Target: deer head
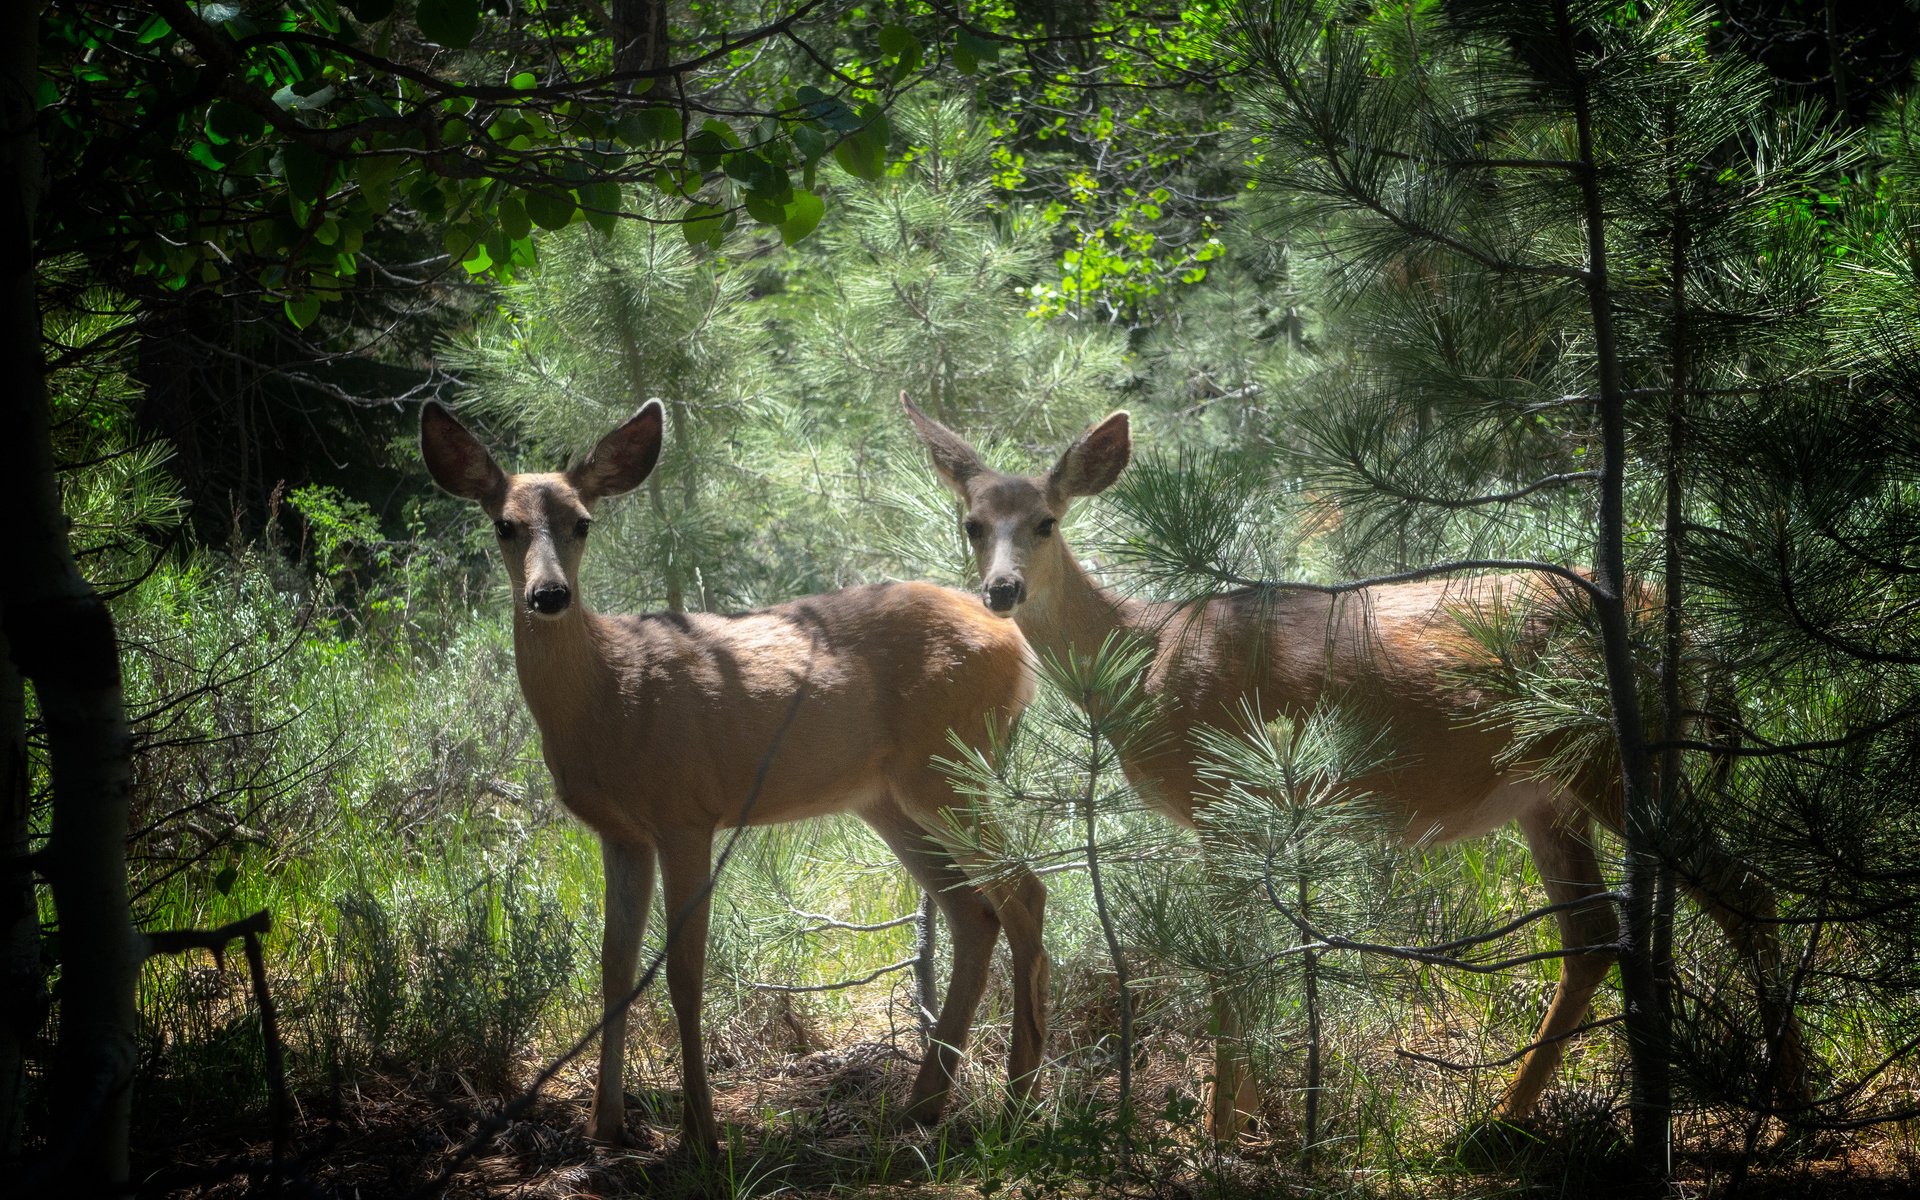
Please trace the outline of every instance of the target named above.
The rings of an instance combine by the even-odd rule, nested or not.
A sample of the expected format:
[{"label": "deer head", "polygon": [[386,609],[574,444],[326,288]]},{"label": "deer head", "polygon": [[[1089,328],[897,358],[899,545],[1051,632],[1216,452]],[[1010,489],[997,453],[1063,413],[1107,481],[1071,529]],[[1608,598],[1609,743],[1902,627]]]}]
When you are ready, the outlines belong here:
[{"label": "deer head", "polygon": [[1112,484],[1131,459],[1130,417],[1124,410],[1112,414],[1071,444],[1046,476],[1011,475],[991,470],[970,443],[916,408],[903,393],[902,404],[931,457],[936,473],[963,505],[963,523],[981,579],[981,597],[989,611],[1009,617],[1030,597],[1049,595],[1060,571],[1067,566],[1070,552],[1056,532],[1073,498],[1098,494]]},{"label": "deer head", "polygon": [[421,424],[421,451],[434,482],[452,494],[479,504],[492,520],[517,602],[534,619],[557,619],[568,612],[578,591],[578,571],[597,500],[632,490],[645,480],[657,461],[662,440],[663,406],[658,399],[649,401],[630,419],[600,440],[585,458],[560,473],[505,474],[484,446],[441,403],[425,404]]}]

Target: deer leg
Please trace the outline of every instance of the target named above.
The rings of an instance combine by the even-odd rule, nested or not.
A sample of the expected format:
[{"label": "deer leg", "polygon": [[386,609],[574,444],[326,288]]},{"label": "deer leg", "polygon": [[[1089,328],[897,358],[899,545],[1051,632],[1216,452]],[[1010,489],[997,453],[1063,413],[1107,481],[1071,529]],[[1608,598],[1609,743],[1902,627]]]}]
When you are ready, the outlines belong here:
[{"label": "deer leg", "polygon": [[1042,940],[1046,890],[1041,881],[1023,866],[1005,873],[982,886],[1006,934],[1011,952],[1014,1008],[1012,1044],[1009,1061],[1009,1091],[1021,1102],[1030,1099],[1037,1083],[1046,1043],[1051,964]]},{"label": "deer leg", "polygon": [[1782,952],[1772,922],[1777,910],[1771,888],[1746,864],[1728,853],[1710,832],[1696,828],[1685,833],[1687,849],[1678,865],[1679,883],[1712,918],[1742,958],[1756,986],[1777,1096],[1788,1103],[1807,1102],[1812,1096],[1802,1032],[1789,998],[1781,994]]},{"label": "deer leg", "polygon": [[[1616,955],[1610,951],[1570,955],[1560,960],[1560,976],[1552,1000],[1520,1068],[1494,1113],[1497,1120],[1516,1120],[1526,1116],[1545,1089],[1562,1057],[1565,1040],[1586,1018],[1589,1004]],[[1562,903],[1605,890],[1593,846],[1591,821],[1544,803],[1519,818],[1550,901]],[[1598,899],[1590,905],[1559,911],[1557,918],[1563,948],[1610,945],[1619,941],[1618,917],[1608,901]]]},{"label": "deer leg", "polygon": [[913,1120],[928,1124],[939,1117],[957,1072],[959,1057],[969,1036],[974,1014],[986,987],[993,950],[1001,924],[987,898],[974,888],[944,849],[895,805],[864,815],[941,911],[951,934],[953,959],[950,979],[906,1113]]},{"label": "deer leg", "polygon": [[601,841],[606,897],[601,960],[604,1015],[599,1070],[589,1122],[589,1135],[596,1140],[615,1143],[625,1138],[623,1069],[628,1005],[634,983],[639,948],[644,934],[654,884],[655,854],[653,847],[642,843],[621,844],[605,838]]},{"label": "deer leg", "polygon": [[683,1127],[686,1141],[702,1152],[718,1143],[701,1037],[701,1014],[711,899],[706,893],[711,866],[712,831],[701,830],[662,835],[657,844],[661,864],[665,921],[668,940],[666,962],[669,993],[678,1028],[682,1059],[683,1089]]},{"label": "deer leg", "polygon": [[[930,1078],[925,1067],[916,1088],[916,1116],[937,1111],[970,1027],[991,965],[995,926],[1004,931],[1014,964],[1014,1038],[1006,1066],[1007,1089],[1022,1101],[1032,1095],[1046,1047],[1046,999],[1050,969],[1040,931],[1046,916],[1046,888],[1028,869],[1010,868],[979,847],[957,847],[942,840],[937,813],[953,800],[947,781],[928,770],[916,784],[925,802],[900,805],[899,843],[882,831],[909,870],[917,870],[909,851],[928,864],[938,863],[941,888],[921,881],[940,905],[970,896],[962,906],[947,909],[947,923],[954,940],[954,970],[941,1016],[932,1029],[938,1055],[928,1060],[942,1072]],[[999,834],[990,826],[982,831],[989,844]]]}]

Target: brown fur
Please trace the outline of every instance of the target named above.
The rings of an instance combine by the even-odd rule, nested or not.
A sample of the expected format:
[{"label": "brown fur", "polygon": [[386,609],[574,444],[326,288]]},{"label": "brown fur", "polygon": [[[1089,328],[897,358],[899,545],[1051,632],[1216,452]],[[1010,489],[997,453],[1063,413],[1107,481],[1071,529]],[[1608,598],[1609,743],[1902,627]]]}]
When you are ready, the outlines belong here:
[{"label": "brown fur", "polygon": [[[1118,747],[1123,769],[1148,802],[1189,826],[1207,796],[1195,768],[1199,727],[1238,728],[1243,702],[1254,698],[1262,718],[1303,716],[1329,701],[1350,707],[1386,728],[1393,762],[1357,782],[1392,811],[1398,834],[1413,843],[1442,843],[1481,834],[1514,820],[1522,827],[1551,900],[1558,904],[1605,890],[1591,838],[1595,819],[1619,829],[1619,775],[1613,762],[1594,762],[1564,778],[1540,779],[1525,766],[1503,766],[1510,733],[1475,718],[1485,702],[1462,669],[1484,654],[1457,619],[1463,609],[1517,608],[1524,616],[1523,640],[1541,638],[1574,613],[1565,580],[1513,574],[1386,584],[1338,596],[1299,590],[1250,589],[1179,605],[1141,603],[1104,590],[1089,576],[1055,528],[1074,498],[1110,487],[1131,457],[1128,417],[1116,412],[1069,447],[1046,477],[1006,475],[990,470],[968,443],[907,403],[907,411],[944,481],[964,505],[987,602],[1023,595],[1008,611],[1039,653],[1090,655],[1114,633],[1130,634],[1155,648],[1141,685],[1160,705],[1161,734],[1145,754]],[[1578,1026],[1612,959],[1611,952],[1565,956],[1553,1001],[1497,1112],[1504,1119],[1526,1115],[1549,1082],[1568,1034]],[[1767,927],[1741,916],[1771,911],[1766,892],[1703,836],[1696,840],[1701,864],[1690,889],[1760,969],[1778,955]],[[1209,1121],[1218,1137],[1238,1131],[1255,1106],[1229,1005],[1216,1004],[1219,1037]],[[1612,946],[1618,939],[1618,922],[1609,904],[1599,901],[1556,914],[1564,946]],[[1782,1073],[1799,1071],[1798,1034],[1789,1030]]]},{"label": "brown fur", "polygon": [[[1013,950],[1016,1014],[1009,1076],[1017,1093],[1029,1090],[1044,1044],[1047,961],[1039,939],[1045,889],[1029,873],[991,874],[968,850],[942,842],[957,797],[930,760],[950,752],[949,729],[979,749],[1031,699],[1033,685],[1023,638],[962,594],[918,583],[851,588],[734,616],[671,613],[619,617],[593,613],[578,598],[578,569],[595,501],[639,485],[657,457],[661,425],[655,401],[567,473],[506,475],[446,410],[430,404],[423,416],[422,453],[440,485],[480,504],[509,534],[501,542],[513,588],[516,667],[559,797],[602,841],[608,897],[602,961],[607,1019],[591,1123],[593,1137],[618,1141],[623,1135],[624,1002],[631,991],[658,858],[668,921],[686,921],[668,947],[668,984],[681,1035],[687,1136],[704,1147],[717,1138],[698,1027],[708,921],[706,886],[716,830],[852,811],[871,824],[945,911],[954,941],[952,979],[908,1112],[925,1121],[941,1111],[984,988],[994,942],[1003,927]],[[559,611],[537,611],[535,594],[558,587],[570,597]]]}]

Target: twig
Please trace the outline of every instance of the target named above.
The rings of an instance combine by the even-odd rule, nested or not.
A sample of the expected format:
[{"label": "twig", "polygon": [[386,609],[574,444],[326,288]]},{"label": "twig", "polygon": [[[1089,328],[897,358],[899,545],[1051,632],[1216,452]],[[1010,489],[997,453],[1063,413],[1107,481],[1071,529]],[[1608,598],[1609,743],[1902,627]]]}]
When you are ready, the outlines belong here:
[{"label": "twig", "polygon": [[1462,1073],[1505,1066],[1522,1059],[1536,1049],[1564,1041],[1592,1030],[1621,1022],[1625,1018],[1621,1013],[1583,1023],[1570,1030],[1531,1043],[1510,1054],[1497,1059],[1468,1063],[1462,1063],[1399,1047],[1395,1049],[1396,1056]]},{"label": "twig", "polygon": [[[259,1009],[269,1090],[272,1133],[272,1154],[268,1176],[269,1189],[278,1187],[283,1167],[289,1158],[291,1136],[289,1099],[286,1084],[283,1052],[279,1035],[276,1010],[270,994],[259,934],[249,930],[242,937],[256,1003]],[[267,918],[266,909],[256,916]]]},{"label": "twig", "polygon": [[918,955],[879,968],[861,977],[846,979],[832,983],[812,985],[792,985],[745,981],[745,986],[755,990],[790,994],[835,991],[867,984],[887,974],[911,968],[918,964]]},{"label": "twig", "polygon": [[795,909],[796,915],[814,920],[818,924],[799,930],[799,934],[804,935],[831,930],[855,932],[875,932],[899,927],[917,922],[921,918],[918,911],[899,917],[875,923],[860,923],[844,922],[826,915]]},{"label": "twig", "polygon": [[269,910],[262,909],[248,916],[210,930],[186,929],[151,931],[145,934],[146,954],[149,958],[164,954],[181,954],[196,949],[204,949],[211,953],[217,965],[224,965],[224,951],[235,940],[263,935],[272,929]]},{"label": "twig", "polygon": [[1621,948],[1617,942],[1570,946],[1484,962],[1461,959],[1449,951],[1481,944],[1503,937],[1540,918],[1562,910],[1608,901],[1620,902],[1623,896],[1616,892],[1597,892],[1534,910],[1496,930],[1430,946],[1393,945],[1358,941],[1336,934],[1324,934],[1279,899],[1273,878],[1277,846],[1268,852],[1261,882],[1272,907],[1296,927],[1308,942],[1268,955],[1269,961],[1293,954],[1335,950],[1357,951],[1482,974],[1492,974],[1531,962],[1595,954],[1618,954]]}]

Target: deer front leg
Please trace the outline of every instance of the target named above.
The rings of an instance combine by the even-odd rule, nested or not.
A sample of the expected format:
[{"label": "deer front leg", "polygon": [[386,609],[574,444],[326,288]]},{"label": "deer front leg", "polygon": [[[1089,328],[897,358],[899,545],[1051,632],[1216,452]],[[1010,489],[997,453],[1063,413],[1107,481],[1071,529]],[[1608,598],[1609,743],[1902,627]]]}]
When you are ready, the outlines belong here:
[{"label": "deer front leg", "polygon": [[617,1143],[625,1139],[623,1070],[628,1008],[635,979],[638,953],[647,922],[654,881],[655,853],[650,844],[622,844],[602,839],[602,853],[606,898],[601,961],[604,1022],[598,1075],[589,1123],[589,1136],[598,1141]]},{"label": "deer front leg", "polygon": [[[1552,1000],[1519,1069],[1495,1111],[1495,1120],[1512,1122],[1526,1117],[1546,1088],[1563,1056],[1566,1041],[1586,1019],[1589,1005],[1616,956],[1611,949],[1595,951],[1561,958],[1559,979]],[[1523,815],[1520,820],[1550,902],[1565,903],[1605,890],[1593,844],[1590,821],[1543,809]],[[1596,899],[1591,906],[1564,910],[1556,915],[1563,948],[1610,947],[1619,940],[1618,918],[1609,902]]]},{"label": "deer front leg", "polygon": [[701,1036],[701,1014],[710,910],[711,830],[662,835],[657,844],[663,877],[663,909],[668,941],[666,958],[668,987],[679,1033],[683,1070],[683,1126],[686,1142],[702,1154],[718,1142]]}]

